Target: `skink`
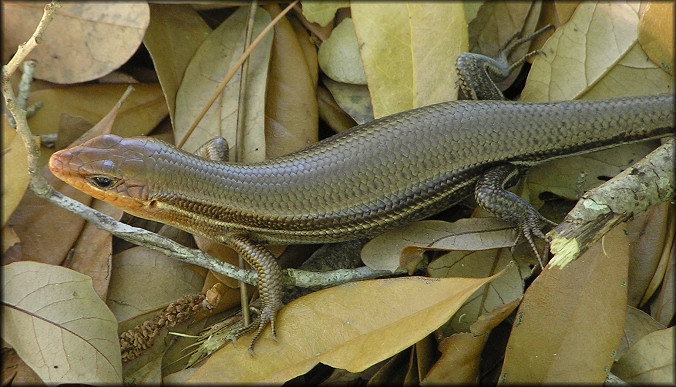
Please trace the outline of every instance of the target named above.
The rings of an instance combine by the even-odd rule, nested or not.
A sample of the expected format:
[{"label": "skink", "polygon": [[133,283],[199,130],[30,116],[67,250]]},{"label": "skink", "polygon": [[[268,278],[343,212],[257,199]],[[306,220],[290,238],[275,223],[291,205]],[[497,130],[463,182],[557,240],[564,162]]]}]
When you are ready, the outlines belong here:
[{"label": "skink", "polygon": [[304,243],[333,242],[375,235],[439,212],[471,194],[477,181],[486,173],[507,165],[527,166],[553,159],[607,148],[644,139],[661,137],[674,132],[674,98],[671,94],[606,100],[541,103],[519,103],[504,101],[457,101],[428,106],[375,120],[286,156],[253,164],[245,164],[214,161],[177,149],[171,145],[148,137],[122,138],[110,135],[95,138],[81,145],[54,153],[49,162],[50,170],[61,179],[96,198],[106,201],[136,216],[159,221],[230,245],[252,264],[258,274],[263,310],[256,338],[269,321],[274,326],[275,313],[281,306],[281,272],[274,258],[261,243]]}]

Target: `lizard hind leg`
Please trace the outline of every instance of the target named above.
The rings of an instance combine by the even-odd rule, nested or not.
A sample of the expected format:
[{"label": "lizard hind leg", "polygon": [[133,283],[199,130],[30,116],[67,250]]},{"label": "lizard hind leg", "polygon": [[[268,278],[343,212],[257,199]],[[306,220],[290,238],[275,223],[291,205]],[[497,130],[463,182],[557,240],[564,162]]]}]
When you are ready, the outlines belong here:
[{"label": "lizard hind leg", "polygon": [[533,236],[548,240],[540,229],[548,224],[557,225],[545,218],[527,201],[513,193],[505,190],[505,187],[515,182],[518,176],[518,168],[510,163],[494,167],[482,175],[477,182],[475,190],[475,198],[481,207],[502,219],[517,225],[518,233],[515,245],[522,235],[528,241],[536,255],[541,266],[543,266],[542,256],[535,245]]}]

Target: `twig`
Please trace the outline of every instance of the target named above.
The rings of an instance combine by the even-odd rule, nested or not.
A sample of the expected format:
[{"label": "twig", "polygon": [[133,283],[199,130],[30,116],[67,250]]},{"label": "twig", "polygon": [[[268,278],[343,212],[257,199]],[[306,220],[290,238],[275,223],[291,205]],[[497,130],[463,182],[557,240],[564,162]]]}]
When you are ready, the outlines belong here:
[{"label": "twig", "polygon": [[16,123],[16,128],[17,132],[21,137],[28,151],[28,159],[29,163],[28,172],[32,179],[31,184],[36,189],[41,192],[46,192],[51,188],[43,177],[39,174],[39,147],[35,141],[26,121],[27,113],[25,110],[18,106],[10,81],[11,77],[33,49],[37,46],[46,28],[53,18],[53,14],[60,6],[59,1],[53,1],[45,6],[42,17],[35,31],[26,43],[19,45],[17,51],[7,64],[2,67],[2,89],[7,108]]},{"label": "twig", "polygon": [[[248,56],[242,66],[241,70],[238,100],[237,121],[237,134],[235,148],[235,161],[242,161],[244,156],[244,140],[245,113],[246,107],[245,99],[246,94],[249,63]],[[249,17],[247,21],[247,25],[242,57],[251,44],[251,42],[255,20],[256,10],[258,6],[257,0],[253,0],[249,6]],[[240,282],[240,300],[243,319],[244,326],[249,326],[250,322],[248,295],[247,287]],[[238,263],[240,268],[247,267],[241,253],[238,258]]]},{"label": "twig", "polygon": [[671,139],[641,160],[602,185],[586,193],[569,213],[561,224],[547,234],[552,237],[551,250],[554,255],[548,267],[563,267],[578,257],[613,227],[650,208],[673,197],[676,187],[673,162],[674,140]]},{"label": "twig", "polygon": [[[18,66],[36,45],[39,39],[51,19],[52,13],[59,7],[59,3],[53,2],[45,7],[44,14],[35,32],[26,44],[21,45],[10,62],[12,66],[8,65],[2,66],[2,88],[8,111],[16,120],[16,128],[28,150],[29,172],[31,179],[29,187],[36,195],[56,205],[72,212],[91,222],[99,228],[127,241],[161,252],[166,255],[183,261],[187,263],[194,264],[250,284],[256,284],[256,273],[252,270],[245,270],[221,261],[199,250],[187,248],[171,240],[149,231],[124,224],[114,219],[62,194],[49,185],[42,175],[38,164],[39,156],[39,148],[34,140],[26,119],[26,111],[17,105],[11,85],[10,79]],[[362,277],[369,269],[361,269],[353,272],[357,278]],[[306,287],[315,285],[314,280],[311,284],[295,283],[296,286]],[[326,281],[325,285],[331,285],[330,281]],[[332,273],[326,273],[330,279]]]}]

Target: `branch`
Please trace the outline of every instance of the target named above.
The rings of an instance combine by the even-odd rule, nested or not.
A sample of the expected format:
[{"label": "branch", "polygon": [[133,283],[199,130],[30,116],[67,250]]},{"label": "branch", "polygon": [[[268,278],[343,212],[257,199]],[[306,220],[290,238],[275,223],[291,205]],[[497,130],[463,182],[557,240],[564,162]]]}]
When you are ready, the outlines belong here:
[{"label": "branch", "polygon": [[586,193],[566,217],[563,222],[548,234],[552,239],[550,247],[554,256],[550,262],[551,266],[563,267],[581,255],[588,247],[599,239],[608,231],[618,224],[628,220],[655,205],[673,198],[675,190],[674,165],[673,167],[674,139],[670,140],[638,162],[602,185]]},{"label": "branch", "polygon": [[[127,225],[116,220],[60,193],[51,186],[40,172],[39,161],[40,150],[34,139],[27,122],[25,109],[18,105],[9,79],[32,50],[37,46],[44,31],[52,19],[54,11],[61,6],[55,1],[45,6],[42,19],[31,38],[24,44],[20,45],[17,51],[8,64],[2,67],[2,88],[8,111],[16,122],[16,128],[28,150],[30,182],[29,187],[36,195],[58,206],[77,214],[97,227],[129,242],[146,247],[190,264],[194,264],[230,277],[255,285],[258,280],[254,270],[245,270],[221,261],[200,250],[188,248],[152,232]],[[326,286],[349,281],[350,274],[356,280],[376,273],[366,268],[336,271],[341,275],[329,272],[322,275],[329,279],[318,280],[314,274],[310,274],[311,280],[296,279],[299,271],[295,271],[286,282],[302,287],[316,286],[319,282]],[[337,282],[333,283],[333,277]]]}]

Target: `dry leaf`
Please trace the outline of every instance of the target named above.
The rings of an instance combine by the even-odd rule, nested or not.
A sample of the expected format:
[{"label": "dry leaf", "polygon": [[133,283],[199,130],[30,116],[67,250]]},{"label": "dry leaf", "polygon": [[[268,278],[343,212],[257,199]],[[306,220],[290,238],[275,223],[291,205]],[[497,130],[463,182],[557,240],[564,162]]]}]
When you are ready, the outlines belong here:
[{"label": "dry leaf", "polygon": [[674,368],[675,363],[674,358],[674,343],[676,327],[672,327],[656,331],[648,334],[642,338],[627,351],[617,363],[613,365],[612,372],[625,382],[633,384],[669,384],[673,385],[676,380]]},{"label": "dry leaf", "polygon": [[24,144],[20,136],[8,125],[6,116],[2,116],[3,141],[2,168],[2,226],[4,227],[10,216],[15,210],[24,194],[28,186],[30,179],[28,172],[28,153]]},{"label": "dry leaf", "polygon": [[[226,380],[231,383],[256,382],[280,383],[306,372],[319,362],[338,368],[343,368],[351,372],[357,372],[393,355],[423,338],[447,320],[468,296],[494,277],[479,279],[454,278],[450,279],[435,279],[415,277],[365,281],[347,284],[320,291],[298,299],[288,305],[278,314],[277,334],[279,343],[272,342],[268,328],[256,344],[256,357],[252,359],[246,348],[252,335],[243,336],[236,346],[226,346],[210,357],[189,381],[197,383],[212,380]],[[412,301],[412,296],[425,295]]]},{"label": "dry leaf", "polygon": [[540,198],[542,193],[547,192],[566,198],[577,200],[585,192],[602,184],[636,162],[655,149],[655,142],[643,142],[639,143],[621,146],[584,155],[554,160],[529,168],[524,182],[527,186],[529,192],[528,201],[538,208],[542,203]]},{"label": "dry leaf", "polygon": [[539,55],[535,58],[521,97],[521,101],[551,101],[576,99],[585,94],[610,72],[631,50],[637,41],[638,7],[627,3],[589,3],[583,2],[578,7],[568,23],[558,28],[542,48],[545,55]]},{"label": "dry leaf", "polygon": [[[515,1],[496,1],[492,2],[485,2],[478,11],[477,15],[468,25],[469,52],[479,53],[491,57],[496,56],[514,34],[523,31],[525,24],[532,7],[536,6],[533,2]],[[525,48],[521,48],[518,55],[513,55],[514,58],[519,58],[523,56],[529,48],[526,43]],[[524,36],[534,31],[534,25],[533,29],[522,34]]]},{"label": "dry leaf", "polygon": [[45,385],[40,378],[18,355],[12,348],[4,348],[4,344],[3,346],[1,356],[3,361],[2,368],[2,375],[0,378],[1,385],[6,386],[14,385],[17,386],[38,386]]},{"label": "dry leaf", "polygon": [[[320,119],[324,122],[334,131],[338,133],[342,132],[356,125],[356,121],[341,108],[326,87],[319,85],[317,92],[317,96],[319,115]],[[366,94],[368,94],[368,90],[366,90]]]},{"label": "dry leaf", "polygon": [[[272,158],[284,155],[308,146],[318,141],[318,112],[316,94],[316,87],[313,83],[311,72],[304,57],[304,53],[294,29],[286,18],[282,18],[274,28],[274,37],[271,54],[268,85],[265,107],[265,138],[266,158]],[[282,11],[278,5],[271,5],[266,8],[274,18]]]},{"label": "dry leaf", "polygon": [[[203,118],[185,144],[184,149],[191,152],[212,138],[218,136],[226,138],[232,150],[243,149],[243,155],[230,154],[230,161],[252,162],[264,160],[265,156],[264,109],[266,84],[272,39],[272,34],[268,33],[248,58],[248,69],[246,82],[245,103],[245,111],[241,113],[244,133],[240,137],[244,143],[238,144],[237,128],[240,81],[241,70],[233,77]],[[175,126],[175,137],[177,141],[185,136],[192,123],[211,97],[226,74],[244,51],[243,46],[248,18],[248,7],[240,7],[206,38],[195,53],[187,67],[176,97]],[[258,36],[262,30],[272,20],[267,11],[258,8],[255,18],[252,36]]]},{"label": "dry leaf", "polygon": [[442,354],[439,360],[435,363],[430,372],[426,374],[421,384],[423,385],[434,384],[473,384],[478,383],[480,355],[484,345],[487,336],[476,337],[470,333],[457,333],[439,342],[439,348]]},{"label": "dry leaf", "polygon": [[665,275],[657,296],[651,304],[651,315],[660,322],[664,324],[668,324],[673,321],[676,313],[676,303],[674,300],[676,275],[676,271],[674,266],[676,258],[676,245],[674,242],[673,231],[674,223],[672,219],[670,226],[671,226],[671,236],[668,243],[669,249],[665,249],[664,253],[668,254],[668,262],[666,266]]},{"label": "dry leaf", "polygon": [[328,25],[334,18],[336,12],[339,8],[350,7],[350,1],[323,1],[319,2],[311,1],[304,1],[302,4],[302,11],[303,15],[308,21],[317,23],[322,26]]},{"label": "dry leaf", "polygon": [[[32,191],[27,190],[18,206],[6,224],[12,227],[21,241],[21,260],[48,263],[56,265],[60,265],[66,257],[80,233],[84,225],[84,219],[73,213],[36,196]],[[50,185],[63,194],[86,205],[91,203],[92,197],[56,178],[46,166],[40,171]]]},{"label": "dry leaf", "polygon": [[672,83],[670,75],[648,60],[646,53],[641,49],[640,45],[635,44],[627,54],[613,67],[591,88],[584,95],[584,99],[598,99],[614,97],[619,97],[639,95],[651,95],[663,93],[670,93],[672,89]]},{"label": "dry leaf", "polygon": [[211,31],[207,24],[191,6],[180,4],[150,4],[150,22],[143,41],[152,59],[168,108],[172,123],[176,122],[175,117],[176,94],[188,64],[197,49]]},{"label": "dry leaf", "polygon": [[500,379],[501,383],[601,383],[605,380],[619,345],[625,318],[627,270],[629,247],[625,231],[621,225],[612,230],[578,259],[562,269],[547,267],[528,289],[518,311],[508,344]]},{"label": "dry leaf", "polygon": [[[28,101],[29,105],[38,102],[42,102],[43,106],[37,113],[27,120],[34,134],[49,134],[58,133],[60,118],[64,112],[72,116],[78,116],[92,123],[98,122],[107,114],[124,93],[128,86],[124,84],[104,84],[94,85],[75,86],[67,88],[39,90],[31,93]],[[134,90],[129,96],[121,108],[113,126],[112,132],[123,137],[145,135],[155,128],[167,115],[167,107],[159,85],[155,84],[133,84]],[[43,151],[41,158],[45,164],[53,151]]]},{"label": "dry leaf", "polygon": [[[10,219],[8,224],[12,224],[17,234],[22,241],[22,259],[55,264],[61,264],[79,236],[85,221],[79,216],[36,196],[27,190],[19,206]],[[120,92],[117,103],[111,103],[112,107],[108,113],[93,127],[75,141],[72,145],[80,143],[97,135],[109,134],[120,111],[120,105],[123,101],[124,93]],[[56,178],[46,165],[39,171],[55,189],[66,195],[87,205],[91,203],[91,197]],[[102,296],[106,293],[97,282],[97,289]],[[50,248],[44,249],[45,241]]]},{"label": "dry leaf", "polygon": [[674,75],[674,4],[671,2],[657,2],[653,1],[648,3],[644,12],[639,21],[638,40],[641,46],[651,60],[656,64],[670,74]]},{"label": "dry leaf", "polygon": [[[634,219],[628,223],[627,229],[631,244],[631,253],[628,282],[628,305],[636,307],[643,306],[652,296],[662,280],[668,254],[662,254],[666,247],[668,253],[669,240],[673,240],[673,229],[670,235],[668,231],[670,219],[674,215],[667,201],[650,209],[644,213],[640,214]],[[663,260],[662,266],[659,264]],[[661,266],[661,270],[657,270]]]},{"label": "dry leaf", "polygon": [[[119,322],[121,322],[146,313],[155,311],[183,296],[196,294],[200,292],[204,278],[200,276],[190,269],[190,265],[182,263],[161,253],[141,247],[135,247],[116,254],[113,258],[112,276],[110,283],[107,303]],[[123,330],[131,327],[124,326]]]},{"label": "dry leaf", "polygon": [[317,49],[314,43],[313,36],[311,36],[309,32],[297,18],[292,16],[287,16],[297,36],[298,41],[303,52],[303,56],[306,61],[309,72],[314,88],[316,89],[318,85],[318,76]]},{"label": "dry leaf", "polygon": [[416,222],[406,227],[387,232],[371,240],[362,248],[361,257],[364,264],[375,270],[387,270],[394,271],[398,268],[408,267],[414,264],[416,260],[421,259],[423,250],[484,250],[512,246],[514,241],[513,226],[496,218],[473,218],[471,219],[461,219],[455,222],[448,222],[436,220],[429,220]]},{"label": "dry leaf", "polygon": [[450,329],[454,332],[469,332],[471,327],[482,315],[486,315],[507,304],[519,299],[523,296],[524,288],[523,277],[518,266],[511,263],[513,258],[508,249],[500,249],[498,250],[483,250],[474,252],[460,251],[453,251],[440,257],[429,264],[428,269],[430,276],[443,277],[481,278],[503,270],[505,274],[476,291],[444,326],[444,334],[449,335],[446,330]]},{"label": "dry leaf", "polygon": [[24,361],[47,383],[86,383],[91,384],[122,383],[121,357],[117,334],[117,323],[113,315],[93,290],[90,277],[65,268],[33,262],[17,262],[5,266],[3,272],[3,290],[2,337],[13,347]]},{"label": "dry leaf", "polygon": [[[20,240],[18,236],[15,232],[12,227],[7,226],[2,228],[2,246],[3,260],[2,265],[4,265],[16,261],[20,260]],[[18,249],[18,252],[14,251]]]},{"label": "dry leaf", "polygon": [[360,47],[360,52],[372,100],[374,116],[377,118],[418,107],[440,102],[457,99],[455,61],[458,55],[467,51],[467,30],[462,5],[458,3],[372,3],[352,2],[351,7],[353,21]]},{"label": "dry leaf", "polygon": [[618,359],[622,357],[627,351],[633,345],[644,336],[652,332],[667,328],[664,325],[654,320],[651,316],[640,310],[628,305],[626,313],[626,320],[621,341],[615,358]]},{"label": "dry leaf", "polygon": [[[506,43],[518,32],[523,37],[528,36],[534,32],[540,15],[541,7],[541,2],[507,1],[492,1],[486,3],[480,8],[476,17],[468,26],[469,52],[477,53],[491,57],[496,57],[501,50],[505,48]],[[517,61],[531,51],[528,47],[535,46],[531,41],[515,48],[509,56],[510,63]],[[502,90],[507,89],[519,75],[521,67],[517,67],[505,80],[498,83],[498,87]]]},{"label": "dry leaf", "polygon": [[318,51],[318,63],[323,72],[329,77],[335,81],[345,83],[359,85],[366,85],[366,78],[359,52],[359,44],[356,37],[352,20],[351,18],[346,18],[337,26],[333,30],[329,38],[323,42]]},{"label": "dry leaf", "polygon": [[337,104],[359,124],[363,124],[374,120],[372,105],[368,87],[362,85],[358,85],[336,82],[327,77],[323,77],[322,82],[331,93]]},{"label": "dry leaf", "polygon": [[[40,44],[29,54],[28,59],[38,60],[34,77],[57,83],[64,83],[68,84],[93,80],[109,73],[123,64],[135,53],[141,42],[149,22],[149,14],[148,5],[144,2],[67,2],[54,12],[54,17],[42,37]],[[18,45],[24,42],[31,36],[43,13],[44,2],[3,2],[3,62],[6,63]]]},{"label": "dry leaf", "polygon": [[[112,265],[112,235],[107,231],[101,230],[91,223],[86,223],[67,260],[64,266],[84,274],[92,278],[94,290],[105,303],[107,298],[108,288],[111,277]],[[95,199],[91,206],[94,209],[119,220],[122,215],[123,211],[107,203]]]}]

